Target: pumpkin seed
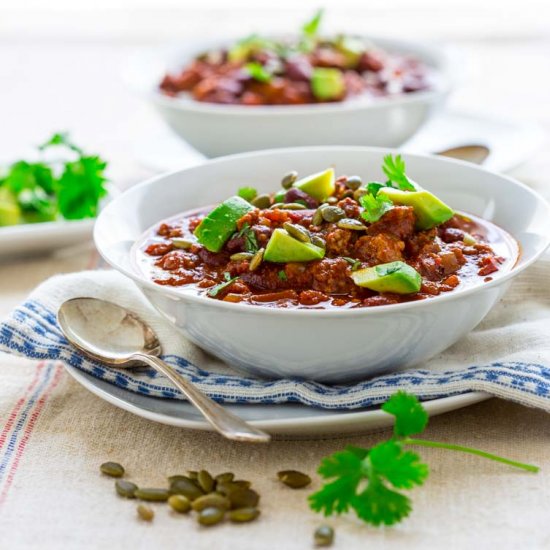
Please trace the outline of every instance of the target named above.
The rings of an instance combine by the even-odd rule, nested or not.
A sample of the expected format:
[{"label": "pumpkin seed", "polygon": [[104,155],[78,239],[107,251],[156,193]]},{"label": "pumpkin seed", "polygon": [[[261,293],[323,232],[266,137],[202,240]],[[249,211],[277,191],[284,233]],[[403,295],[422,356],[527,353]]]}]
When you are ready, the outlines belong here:
[{"label": "pumpkin seed", "polygon": [[141,500],[150,501],[157,501],[159,502],[168,500],[170,493],[168,489],[158,488],[137,488],[134,493],[135,497]]},{"label": "pumpkin seed", "polygon": [[104,474],[113,477],[122,477],[125,472],[123,466],[118,463],[114,462],[106,462],[100,465],[100,471]]},{"label": "pumpkin seed", "polygon": [[307,206],[303,204],[294,202],[292,203],[285,203],[280,206],[281,209],[288,210],[306,210]]},{"label": "pumpkin seed", "polygon": [[295,182],[298,178],[298,173],[295,171],[291,171],[284,175],[282,179],[281,184],[284,189],[289,189]]},{"label": "pumpkin seed", "polygon": [[336,223],[339,228],[358,231],[362,231],[367,229],[365,225],[358,220],[350,218],[343,218]]},{"label": "pumpkin seed", "polygon": [[135,492],[139,487],[135,484],[126,480],[118,479],[115,483],[115,487],[116,491],[120,496],[131,499],[135,497]]},{"label": "pumpkin seed", "polygon": [[367,189],[363,187],[358,188],[360,189],[355,190],[353,194],[353,198],[357,201],[363,196],[369,193]]},{"label": "pumpkin seed", "polygon": [[173,238],[171,242],[174,247],[180,249],[189,249],[193,246],[194,242],[188,239],[180,238]]},{"label": "pumpkin seed", "polygon": [[254,255],[250,262],[249,267],[249,271],[254,271],[259,267],[262,262],[265,249],[264,248],[260,248]]},{"label": "pumpkin seed", "polygon": [[235,261],[239,261],[250,260],[254,255],[255,254],[244,252],[241,252],[233,254],[230,256],[230,260]]},{"label": "pumpkin seed", "polygon": [[314,535],[314,541],[316,546],[328,547],[332,545],[334,538],[334,532],[333,528],[327,525],[321,525],[315,530]]},{"label": "pumpkin seed", "polygon": [[233,481],[235,475],[231,472],[224,472],[224,473],[216,475],[215,478],[216,483],[220,483],[221,484]]},{"label": "pumpkin seed", "polygon": [[311,237],[309,231],[303,227],[299,225],[290,223],[291,222],[285,222],[282,227],[288,232],[290,236],[301,242],[311,242]]},{"label": "pumpkin seed", "polygon": [[361,261],[360,260],[348,257],[343,257],[344,261],[345,260],[350,264],[351,268],[352,271],[356,271],[361,265]]},{"label": "pumpkin seed", "polygon": [[477,240],[470,234],[469,233],[465,233],[463,239],[464,244],[465,244],[468,246],[473,246],[477,244]]},{"label": "pumpkin seed", "polygon": [[229,512],[229,517],[230,521],[239,523],[252,521],[257,518],[260,514],[260,509],[253,507],[249,507],[245,508],[241,508],[233,510]]},{"label": "pumpkin seed", "polygon": [[184,480],[190,480],[190,477],[186,475],[174,475],[168,477],[168,481],[170,485],[175,482],[177,481]]},{"label": "pumpkin seed", "polygon": [[191,508],[191,503],[188,498],[183,495],[177,494],[171,495],[168,499],[168,503],[171,508],[176,512],[181,513],[187,513]]},{"label": "pumpkin seed", "polygon": [[154,517],[154,511],[148,506],[143,504],[139,504],[137,507],[137,511],[139,518],[145,521],[152,521]]},{"label": "pumpkin seed", "polygon": [[193,501],[191,505],[194,510],[200,512],[206,508],[213,507],[222,510],[226,511],[231,507],[231,503],[229,499],[225,496],[219,494],[213,493],[202,496]]},{"label": "pumpkin seed", "polygon": [[337,203],[339,199],[337,197],[331,196],[332,197],[328,197],[326,201],[329,205],[335,205]]},{"label": "pumpkin seed", "polygon": [[276,203],[275,203],[269,208],[272,209],[281,209],[282,206],[284,206],[284,203],[280,202]]},{"label": "pumpkin seed", "polygon": [[350,176],[346,181],[346,186],[350,189],[354,191],[358,189],[362,184],[362,179],[358,176]]},{"label": "pumpkin seed", "polygon": [[198,516],[198,521],[201,525],[210,526],[218,523],[223,520],[225,513],[224,511],[214,507],[208,507],[201,511]]},{"label": "pumpkin seed", "polygon": [[169,492],[172,494],[179,494],[183,495],[192,501],[204,494],[203,490],[197,485],[195,481],[184,477],[183,479],[179,479],[171,483]]},{"label": "pumpkin seed", "polygon": [[321,237],[317,235],[312,235],[311,238],[311,243],[321,248],[326,249],[326,244],[325,240]]},{"label": "pumpkin seed", "polygon": [[215,483],[213,478],[209,472],[205,470],[201,470],[198,474],[197,481],[199,485],[205,493],[210,493],[214,488]]},{"label": "pumpkin seed", "polygon": [[319,226],[323,223],[324,219],[323,218],[322,212],[323,208],[326,208],[327,204],[323,204],[316,210],[312,218],[312,225]]},{"label": "pumpkin seed", "polygon": [[277,475],[280,481],[289,487],[295,489],[301,488],[305,487],[311,483],[311,479],[308,475],[298,471],[294,470],[286,470],[284,471],[280,471]]},{"label": "pumpkin seed", "polygon": [[195,481],[197,480],[198,476],[198,471],[188,471],[187,473],[187,477],[192,480]]},{"label": "pumpkin seed", "polygon": [[233,486],[237,486],[242,488],[246,488],[247,489],[251,487],[251,482],[247,480],[234,480],[232,483]]},{"label": "pumpkin seed", "polygon": [[322,209],[322,216],[325,221],[332,223],[334,223],[344,218],[346,213],[340,207],[334,206],[328,206]]},{"label": "pumpkin seed", "polygon": [[251,201],[251,204],[257,208],[262,209],[266,209],[270,207],[271,203],[271,199],[269,195],[267,194],[261,194]]},{"label": "pumpkin seed", "polygon": [[231,503],[231,508],[234,509],[252,507],[256,507],[259,501],[260,497],[258,493],[252,489],[232,485],[225,494]]}]

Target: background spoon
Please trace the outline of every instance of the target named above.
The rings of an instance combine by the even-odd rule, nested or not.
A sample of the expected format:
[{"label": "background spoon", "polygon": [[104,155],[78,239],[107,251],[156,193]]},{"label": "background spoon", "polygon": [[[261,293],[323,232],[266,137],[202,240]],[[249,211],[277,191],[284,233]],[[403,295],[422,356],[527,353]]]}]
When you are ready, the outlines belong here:
[{"label": "background spoon", "polygon": [[170,379],[174,384],[203,415],[218,432],[228,439],[249,442],[267,442],[271,439],[270,435],[250,425],[212,400],[158,357],[161,352],[161,345],[156,335],[151,328],[136,316],[122,307],[107,301],[94,298],[74,298],[63,303],[58,312],[58,321],[62,331],[70,343],[84,354],[93,359],[117,368],[130,368],[147,364]]}]

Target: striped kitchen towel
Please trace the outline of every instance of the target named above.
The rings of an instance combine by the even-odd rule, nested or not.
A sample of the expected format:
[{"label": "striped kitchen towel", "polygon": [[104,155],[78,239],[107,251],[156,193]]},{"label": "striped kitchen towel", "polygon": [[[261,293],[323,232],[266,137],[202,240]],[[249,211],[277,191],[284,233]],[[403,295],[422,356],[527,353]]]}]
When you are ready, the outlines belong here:
[{"label": "striped kitchen towel", "polygon": [[326,409],[356,409],[380,404],[398,389],[408,390],[425,400],[460,394],[471,391],[481,391],[550,411],[550,339],[548,333],[550,314],[549,260],[542,260],[515,283],[512,289],[481,325],[463,340],[419,368],[396,372],[352,384],[332,386],[300,380],[286,379],[271,381],[253,378],[237,373],[184,338],[156,313],[136,287],[120,274],[112,271],[91,271],[57,276],[41,284],[0,326],[0,350],[42,361],[49,360],[65,363],[126,390],[150,396],[177,399],[183,398],[168,380],[151,369],[115,370],[86,359],[67,343],[57,324],[56,313],[60,304],[67,299],[78,296],[98,297],[118,303],[133,311],[148,322],[158,334],[165,352],[164,359],[213,398],[221,402],[242,403],[298,403]]}]

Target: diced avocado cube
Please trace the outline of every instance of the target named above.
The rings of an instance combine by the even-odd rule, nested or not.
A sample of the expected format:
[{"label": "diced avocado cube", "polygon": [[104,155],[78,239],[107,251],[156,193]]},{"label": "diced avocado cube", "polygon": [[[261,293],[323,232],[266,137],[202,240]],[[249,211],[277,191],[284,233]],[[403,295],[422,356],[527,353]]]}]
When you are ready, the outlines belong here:
[{"label": "diced avocado cube", "polygon": [[341,98],[345,92],[345,84],[342,72],[338,69],[332,68],[314,68],[311,77],[311,87],[313,95],[320,100],[333,100]]},{"label": "diced avocado cube", "polygon": [[324,201],[335,192],[335,174],[333,168],[329,168],[322,172],[316,173],[296,181],[293,185],[314,198],[320,201]]},{"label": "diced avocado cube", "polygon": [[409,206],[413,207],[417,220],[417,228],[421,230],[426,230],[443,223],[448,220],[454,215],[454,211],[448,206],[434,195],[426,190],[410,191],[404,191],[397,189],[388,187],[384,187],[378,191],[385,195],[395,204]]},{"label": "diced avocado cube", "polygon": [[362,55],[366,50],[366,42],[359,37],[344,35],[339,37],[336,43],[337,49],[345,56],[347,68],[352,68],[357,66],[360,60]]},{"label": "diced avocado cube", "polygon": [[245,214],[254,208],[252,205],[240,197],[233,196],[220,204],[205,217],[194,231],[194,235],[196,236],[199,243],[212,252],[219,252],[230,237],[237,230],[237,221]]},{"label": "diced avocado cube", "polygon": [[273,233],[266,247],[263,260],[276,263],[299,262],[305,262],[322,259],[325,253],[324,249],[309,243],[299,241],[291,236],[283,229],[277,228]]},{"label": "diced avocado cube", "polygon": [[386,292],[400,294],[409,294],[419,292],[422,282],[422,276],[413,268],[404,262],[396,261],[359,270],[352,272],[351,276],[355,284],[362,287],[382,293]]},{"label": "diced avocado cube", "polygon": [[20,222],[21,212],[20,208],[13,194],[7,189],[0,189],[0,226],[9,226],[18,224]]}]

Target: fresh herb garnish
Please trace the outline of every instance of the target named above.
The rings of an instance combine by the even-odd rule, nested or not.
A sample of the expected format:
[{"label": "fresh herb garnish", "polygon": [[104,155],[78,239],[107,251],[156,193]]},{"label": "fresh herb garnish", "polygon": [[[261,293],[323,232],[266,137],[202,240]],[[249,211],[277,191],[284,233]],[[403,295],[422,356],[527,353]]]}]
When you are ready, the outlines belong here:
[{"label": "fresh herb garnish", "polygon": [[361,265],[361,261],[353,258],[347,257],[343,257],[344,260],[350,264],[351,268],[352,271],[356,271],[360,266]]},{"label": "fresh herb garnish", "polygon": [[324,9],[322,8],[318,10],[310,20],[303,24],[302,29],[303,34],[309,37],[315,37],[318,33],[324,14]]},{"label": "fresh herb garnish", "polygon": [[267,68],[260,63],[256,62],[250,62],[245,64],[244,68],[253,79],[263,83],[269,83],[272,79],[272,75],[267,69]]},{"label": "fresh herb garnish", "polygon": [[66,133],[56,133],[37,149],[41,151],[54,147],[62,147],[62,160],[35,162],[19,161],[10,166],[4,176],[0,178],[0,189],[2,189],[2,200],[10,203],[17,214],[10,223],[25,223],[49,221],[55,220],[59,215],[66,219],[79,219],[97,216],[99,200],[107,194],[105,186],[106,180],[104,174],[107,164],[99,156],[86,156],[81,148],[72,143]]},{"label": "fresh herb garnish", "polygon": [[211,297],[217,297],[221,291],[222,291],[232,284],[236,280],[240,277],[237,276],[232,278],[231,277],[229,272],[224,272],[223,276],[224,276],[225,281],[216,285],[207,290],[207,295]]},{"label": "fresh herb garnish", "polygon": [[235,235],[238,237],[244,237],[244,247],[246,252],[250,253],[254,253],[259,250],[259,246],[256,237],[255,232],[251,228],[247,222],[242,227],[240,231]]},{"label": "fresh herb garnish", "polygon": [[254,188],[249,186],[239,188],[237,195],[245,200],[250,202],[251,201],[257,196],[257,190]]},{"label": "fresh herb garnish", "polygon": [[377,221],[387,212],[393,208],[393,203],[386,195],[376,193],[376,195],[370,194],[366,194],[360,197],[359,201],[364,210],[361,214],[361,217],[371,224]]},{"label": "fresh herb garnish", "polygon": [[287,279],[287,278],[286,274],[284,270],[280,270],[278,273],[278,278],[282,281],[286,281]]},{"label": "fresh herb garnish", "polygon": [[395,160],[391,154],[390,154],[386,156],[385,155],[382,169],[388,180],[388,186],[397,188],[404,191],[416,191],[416,187],[412,181],[406,176],[405,169],[405,163],[400,155],[396,155]]},{"label": "fresh herb garnish", "polygon": [[409,437],[424,431],[428,422],[428,415],[423,406],[414,395],[399,391],[382,405],[382,410],[394,416],[395,420],[393,435],[389,440],[382,442],[369,449],[365,449],[351,446],[322,460],[318,472],[323,478],[333,480],[325,484],[323,488],[309,497],[310,506],[314,511],[323,512],[325,516],[343,513],[353,509],[359,518],[368,523],[375,525],[393,525],[408,516],[412,508],[411,499],[399,490],[412,488],[423,484],[429,473],[428,465],[423,463],[417,453],[407,450],[405,446],[419,446],[432,447],[468,453],[532,472],[539,472],[539,467],[510,460],[472,448]]}]

